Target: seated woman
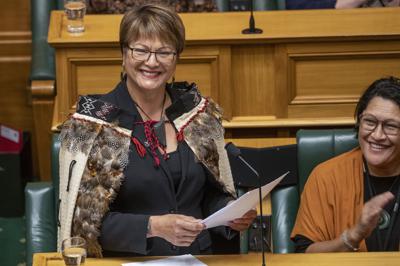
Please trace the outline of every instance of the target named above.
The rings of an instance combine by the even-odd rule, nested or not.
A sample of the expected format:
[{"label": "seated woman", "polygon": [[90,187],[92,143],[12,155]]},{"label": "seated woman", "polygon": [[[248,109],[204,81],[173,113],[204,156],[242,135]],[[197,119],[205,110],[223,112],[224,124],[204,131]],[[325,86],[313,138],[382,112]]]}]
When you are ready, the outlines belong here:
[{"label": "seated woman", "polygon": [[[173,77],[178,59],[184,48],[185,32],[183,23],[177,14],[166,7],[148,4],[135,8],[124,15],[120,25],[120,45],[122,53],[122,66],[124,71],[121,82],[109,94],[80,97],[76,111],[64,125],[61,133],[60,168],[60,220],[59,241],[72,236],[80,236],[86,239],[89,256],[114,256],[199,254],[212,252],[210,234],[204,227],[201,220],[226,205],[236,197],[229,163],[224,146],[224,130],[222,126],[220,109],[211,99],[202,97],[195,84],[175,83],[167,84]],[[214,228],[228,239],[234,235],[231,229],[238,231],[246,230],[256,215],[256,211],[250,211],[241,218],[234,220],[226,227]]]},{"label": "seated woman", "polygon": [[297,252],[313,252],[376,251],[390,251],[399,250],[400,226],[400,218],[398,212],[400,201],[400,82],[398,78],[391,77],[375,81],[362,95],[356,107],[355,116],[359,147],[320,164],[311,173],[301,197],[301,201],[295,225],[292,234],[292,239],[295,243]]}]

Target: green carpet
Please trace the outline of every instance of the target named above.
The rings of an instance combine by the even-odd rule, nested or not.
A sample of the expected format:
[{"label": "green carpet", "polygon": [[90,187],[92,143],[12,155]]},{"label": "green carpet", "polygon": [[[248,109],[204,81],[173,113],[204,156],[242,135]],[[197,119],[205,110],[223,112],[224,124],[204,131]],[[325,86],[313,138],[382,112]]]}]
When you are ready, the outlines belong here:
[{"label": "green carpet", "polygon": [[25,236],[25,221],[24,217],[10,218],[4,218],[0,217],[0,266],[25,266],[25,245],[26,241]]}]

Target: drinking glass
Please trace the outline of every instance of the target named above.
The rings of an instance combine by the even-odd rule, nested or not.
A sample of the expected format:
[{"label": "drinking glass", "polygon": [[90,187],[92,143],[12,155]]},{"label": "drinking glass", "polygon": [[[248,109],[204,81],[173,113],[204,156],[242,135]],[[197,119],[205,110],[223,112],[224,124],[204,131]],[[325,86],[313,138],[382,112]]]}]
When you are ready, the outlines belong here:
[{"label": "drinking glass", "polygon": [[67,31],[71,33],[80,33],[84,32],[85,29],[84,24],[84,16],[86,12],[86,4],[85,0],[64,0],[64,8],[67,19]]},{"label": "drinking glass", "polygon": [[86,259],[86,242],[83,238],[79,237],[72,237],[66,239],[62,241],[61,249],[63,258],[66,266],[79,266],[84,264]]}]

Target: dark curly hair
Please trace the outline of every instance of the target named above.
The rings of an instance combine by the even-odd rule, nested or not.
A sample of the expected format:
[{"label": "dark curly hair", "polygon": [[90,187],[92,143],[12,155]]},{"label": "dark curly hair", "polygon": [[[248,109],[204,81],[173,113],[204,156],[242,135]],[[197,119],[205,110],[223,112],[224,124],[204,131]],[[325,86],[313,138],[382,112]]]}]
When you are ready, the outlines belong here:
[{"label": "dark curly hair", "polygon": [[375,97],[381,97],[387,100],[390,100],[397,104],[400,109],[400,79],[392,76],[380,79],[373,82],[362,95],[359,100],[356,107],[354,115],[356,122],[355,127],[356,133],[358,133],[359,127],[360,117],[361,115],[367,107],[370,101]]}]

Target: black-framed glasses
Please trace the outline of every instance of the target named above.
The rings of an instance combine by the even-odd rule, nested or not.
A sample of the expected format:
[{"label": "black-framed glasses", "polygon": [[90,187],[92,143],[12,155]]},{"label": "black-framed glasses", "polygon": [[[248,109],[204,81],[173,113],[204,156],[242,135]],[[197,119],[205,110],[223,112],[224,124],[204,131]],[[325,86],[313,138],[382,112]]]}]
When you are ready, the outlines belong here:
[{"label": "black-framed glasses", "polygon": [[152,54],[154,54],[156,59],[159,63],[170,64],[173,62],[177,53],[173,51],[166,51],[162,50],[156,51],[152,51],[147,49],[139,48],[133,48],[128,46],[128,49],[130,49],[132,58],[138,61],[148,61],[150,58]]},{"label": "black-framed glasses", "polygon": [[360,129],[366,132],[373,132],[378,126],[380,124],[385,135],[392,136],[396,136],[400,134],[400,122],[392,119],[384,120],[383,121],[378,119],[374,116],[369,114],[365,114],[360,116]]}]

